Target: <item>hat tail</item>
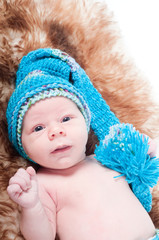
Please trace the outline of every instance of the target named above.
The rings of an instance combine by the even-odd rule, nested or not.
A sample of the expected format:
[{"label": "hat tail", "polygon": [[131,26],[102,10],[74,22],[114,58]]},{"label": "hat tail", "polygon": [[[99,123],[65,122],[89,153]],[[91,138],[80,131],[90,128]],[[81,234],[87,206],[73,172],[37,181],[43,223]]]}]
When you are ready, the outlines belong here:
[{"label": "hat tail", "polygon": [[109,132],[111,126],[115,125],[120,123],[118,118],[115,115],[110,109],[110,108],[99,92],[97,91],[88,77],[85,73],[83,69],[80,68],[80,69],[72,74],[73,83],[76,88],[83,94],[85,98],[91,113],[91,127],[95,133],[99,140],[102,140]]}]

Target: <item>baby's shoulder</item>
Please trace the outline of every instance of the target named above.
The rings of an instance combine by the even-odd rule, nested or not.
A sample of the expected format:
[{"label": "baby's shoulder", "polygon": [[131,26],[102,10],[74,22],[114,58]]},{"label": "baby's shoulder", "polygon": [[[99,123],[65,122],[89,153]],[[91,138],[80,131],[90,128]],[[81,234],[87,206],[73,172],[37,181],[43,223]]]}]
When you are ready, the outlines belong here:
[{"label": "baby's shoulder", "polygon": [[52,201],[56,202],[56,194],[58,186],[57,187],[56,180],[56,176],[55,176],[48,170],[44,168],[40,168],[37,172],[37,176],[38,184],[39,194],[42,201],[43,202],[49,202],[51,203]]}]

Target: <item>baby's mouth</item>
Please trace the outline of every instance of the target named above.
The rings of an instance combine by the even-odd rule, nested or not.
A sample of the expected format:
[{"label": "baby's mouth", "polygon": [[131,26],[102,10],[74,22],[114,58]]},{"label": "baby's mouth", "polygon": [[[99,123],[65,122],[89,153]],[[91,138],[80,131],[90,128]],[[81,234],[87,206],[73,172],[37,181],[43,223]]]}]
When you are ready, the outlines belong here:
[{"label": "baby's mouth", "polygon": [[54,154],[64,152],[70,149],[72,147],[70,146],[60,146],[62,147],[57,147],[54,151],[50,152]]}]

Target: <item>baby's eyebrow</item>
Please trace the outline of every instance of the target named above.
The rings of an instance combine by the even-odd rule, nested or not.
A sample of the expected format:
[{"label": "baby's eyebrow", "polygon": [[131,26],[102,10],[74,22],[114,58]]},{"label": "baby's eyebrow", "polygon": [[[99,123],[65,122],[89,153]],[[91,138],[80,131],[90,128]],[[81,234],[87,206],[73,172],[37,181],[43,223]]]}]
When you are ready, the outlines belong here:
[{"label": "baby's eyebrow", "polygon": [[38,117],[32,117],[28,120],[30,121],[24,121],[22,125],[23,129],[25,125],[26,128],[32,128],[37,125],[41,125],[43,123],[42,119],[37,116]]}]

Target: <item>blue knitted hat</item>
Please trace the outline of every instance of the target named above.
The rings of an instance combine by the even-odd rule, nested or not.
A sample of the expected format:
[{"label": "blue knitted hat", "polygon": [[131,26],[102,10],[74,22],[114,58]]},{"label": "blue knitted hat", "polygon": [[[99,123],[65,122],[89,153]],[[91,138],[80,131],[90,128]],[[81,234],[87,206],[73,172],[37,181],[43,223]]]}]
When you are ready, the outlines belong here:
[{"label": "blue knitted hat", "polygon": [[[23,119],[25,114],[31,105],[40,100],[54,96],[63,96],[68,98],[75,102],[85,119],[88,131],[90,126],[90,120],[91,122],[91,126],[99,140],[103,139],[109,132],[110,125],[111,126],[119,123],[119,121],[104,100],[98,91],[94,87],[84,70],[76,63],[74,59],[67,54],[57,49],[43,48],[45,49],[39,49],[31,52],[22,58],[16,76],[16,87],[9,101],[6,115],[8,123],[8,129],[9,139],[17,150],[24,158],[28,158],[24,151],[21,140],[21,132]],[[91,119],[90,116],[90,111],[91,113]]]},{"label": "blue knitted hat", "polygon": [[70,99],[76,104],[83,115],[87,126],[88,132],[90,128],[90,119],[91,121],[90,111],[86,102],[82,94],[69,82],[71,74],[79,68],[79,65],[70,56],[63,52],[57,49],[40,49],[35,51],[31,52],[26,56],[24,56],[19,66],[16,77],[16,87],[9,101],[7,109],[7,114],[8,128],[9,138],[12,143],[19,153],[25,158],[31,160],[26,154],[23,148],[21,140],[22,123],[25,114],[32,104],[43,99],[52,97],[57,96],[61,96],[66,97]]}]

